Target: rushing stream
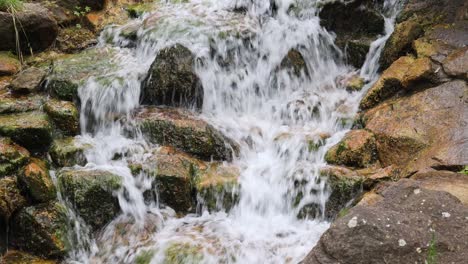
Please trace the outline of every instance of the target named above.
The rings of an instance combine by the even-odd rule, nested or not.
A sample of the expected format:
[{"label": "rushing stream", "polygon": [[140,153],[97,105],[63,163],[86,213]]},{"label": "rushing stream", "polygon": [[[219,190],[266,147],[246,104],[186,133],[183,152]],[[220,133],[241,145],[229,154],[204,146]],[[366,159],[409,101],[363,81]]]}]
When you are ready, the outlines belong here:
[{"label": "rushing stream", "polygon": [[[386,17],[386,34],[374,42],[360,74],[368,83],[362,92],[349,92],[336,80],[353,74],[356,70],[344,63],[344,55],[334,44],[334,35],[321,27],[314,1],[295,2],[296,8],[290,9],[293,0],[276,0],[274,8],[269,0],[195,0],[188,3],[156,3],[154,10],[122,27],[112,27],[103,32],[99,45],[103,47],[111,45],[118,49],[117,61],[119,68],[110,75],[115,81],[102,83],[98,78],[92,78],[80,88],[82,134],[78,139],[93,146],[86,154],[88,163],[83,169],[101,169],[108,170],[122,177],[124,189],[117,193],[122,213],[94,238],[88,229],[70,208],[69,217],[75,221],[73,250],[67,261],[71,263],[149,263],[139,261],[151,259],[152,263],[297,263],[311,250],[329,224],[323,217],[324,207],[329,195],[329,187],[319,174],[319,169],[325,165],[324,156],[327,149],[338,142],[352,124],[342,120],[352,120],[363,93],[377,77],[378,57],[385,41],[393,30],[393,22],[396,11],[395,0],[385,0],[383,13]],[[197,58],[195,70],[202,82],[204,95],[201,117],[241,145],[240,153],[232,162],[241,169],[238,203],[229,211],[208,212],[204,211],[178,218],[170,208],[160,208],[159,202],[145,203],[143,193],[152,188],[151,181],[145,174],[133,177],[127,163],[133,160],[143,160],[154,146],[147,142],[132,125],[131,111],[139,107],[141,82],[159,51],[178,42],[190,49]],[[307,64],[307,70],[298,74],[279,68],[282,59],[292,47],[301,52]],[[139,27],[136,44],[130,46],[120,33],[130,25]],[[319,209],[315,217],[301,219],[297,216],[303,208],[312,205]],[[309,151],[310,140],[324,142],[317,150]],[[125,124],[114,119],[115,113],[127,116]],[[129,127],[136,130],[131,139],[126,132]],[[293,200],[299,193],[303,194],[298,202]],[[232,12],[241,7],[245,7],[243,12]],[[116,232],[124,227],[126,232]]]}]

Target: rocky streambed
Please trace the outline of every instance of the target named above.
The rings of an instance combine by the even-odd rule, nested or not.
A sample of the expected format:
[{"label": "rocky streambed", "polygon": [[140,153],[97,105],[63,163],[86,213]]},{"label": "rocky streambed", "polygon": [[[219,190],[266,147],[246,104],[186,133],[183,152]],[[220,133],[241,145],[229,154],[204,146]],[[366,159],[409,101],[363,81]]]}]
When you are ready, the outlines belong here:
[{"label": "rocky streambed", "polygon": [[[269,147],[258,143],[268,137],[268,129],[251,126],[247,137],[238,137],[214,118],[210,119],[209,109],[225,110],[214,104],[211,98],[221,98],[226,105],[232,104],[240,117],[242,108],[250,109],[253,117],[257,112],[251,105],[236,100],[237,93],[211,97],[206,71],[202,71],[214,63],[227,69],[238,70],[243,58],[241,51],[212,49],[210,60],[193,52],[193,47],[182,41],[161,48],[148,63],[146,70],[133,77],[122,71],[122,59],[142,40],[165,39],[165,33],[157,30],[168,25],[163,14],[171,14],[157,2],[37,1],[25,4],[15,16],[24,26],[19,38],[25,61],[18,62],[11,12],[0,11],[0,35],[5,41],[0,45],[0,252],[4,263],[67,263],[82,241],[76,241],[76,215],[95,241],[83,247],[90,252],[95,244],[102,250],[91,254],[88,263],[107,263],[114,258],[124,263],[211,263],[203,256],[225,255],[225,264],[243,260],[244,255],[232,256],[246,239],[236,237],[233,248],[227,248],[224,239],[212,234],[217,231],[232,243],[223,225],[210,230],[209,221],[193,224],[205,220],[203,212],[241,214],[250,205],[268,216],[269,206],[250,200],[248,186],[261,194],[263,181],[252,182],[245,177],[284,169],[269,164],[257,171],[251,163],[242,162],[244,158],[260,163],[262,151],[247,151]],[[278,193],[282,209],[298,221],[332,222],[327,232],[314,234],[319,242],[304,251],[302,263],[462,263],[468,258],[468,41],[467,3],[456,0],[435,1],[403,0],[392,33],[380,53],[380,75],[374,81],[361,74],[344,74],[328,83],[319,77],[324,74],[310,60],[310,50],[299,46],[286,50],[270,66],[273,77],[268,80],[279,94],[282,86],[317,82],[316,95],[308,94],[287,103],[282,111],[271,107],[288,131],[274,131],[271,145],[280,153],[281,162],[295,159],[293,148],[296,148],[299,162],[292,164],[293,170],[279,177],[293,177],[279,185],[291,185],[286,193]],[[337,35],[334,40],[347,68],[365,69],[372,43],[385,33],[384,1],[317,2],[320,25]],[[211,22],[221,23],[217,37],[223,39],[233,35],[236,43],[250,43],[253,50],[261,45],[252,40],[260,26],[248,14],[249,6],[236,5]],[[112,124],[125,138],[138,139],[130,144],[119,142],[107,153],[106,141],[96,147],[99,133]],[[131,215],[132,185],[141,196],[149,219],[140,230]],[[337,103],[336,111],[324,107],[329,89],[346,91],[345,97],[357,96],[360,100],[357,114],[351,103],[344,99]],[[333,118],[333,129],[339,127],[336,136],[315,128],[307,130],[311,120]],[[98,153],[109,155],[103,163],[124,162],[128,178],[114,168],[99,166]],[[200,27],[205,35],[207,25],[190,20],[188,28],[178,28],[175,40],[191,35],[185,31]],[[290,16],[307,7],[303,2],[286,8],[273,5],[266,14],[285,9]],[[118,90],[131,87],[135,80],[141,88],[130,100]],[[181,236],[179,243],[165,244],[152,237]],[[205,248],[186,240],[185,234],[213,246]],[[125,244],[126,258],[109,253]],[[184,222],[169,232],[162,223]],[[86,95],[82,87],[109,90]],[[251,93],[268,98],[259,85]],[[172,208],[160,216],[149,209]],[[197,18],[205,16],[205,12],[193,7],[193,12]],[[288,237],[287,233],[274,233],[274,239]],[[98,33],[110,23],[95,46]],[[312,163],[314,178],[306,172]],[[202,220],[193,220],[190,217],[203,215]],[[163,249],[163,258],[153,244]],[[243,88],[238,84],[231,87],[235,91]],[[268,201],[272,205],[279,202],[275,198]],[[291,166],[287,161],[281,167]]]}]

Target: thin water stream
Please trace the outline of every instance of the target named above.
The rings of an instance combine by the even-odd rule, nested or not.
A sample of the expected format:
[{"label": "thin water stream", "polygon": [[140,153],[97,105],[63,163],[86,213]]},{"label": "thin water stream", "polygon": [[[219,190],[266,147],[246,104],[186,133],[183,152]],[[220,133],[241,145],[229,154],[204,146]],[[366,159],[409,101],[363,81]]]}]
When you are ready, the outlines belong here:
[{"label": "thin water stream", "polygon": [[[342,120],[352,119],[357,111],[359,101],[365,91],[377,77],[378,58],[386,40],[393,29],[396,0],[386,0],[382,11],[386,18],[386,33],[373,43],[360,74],[369,82],[361,92],[349,92],[336,80],[353,74],[356,70],[344,63],[344,56],[334,43],[335,36],[321,27],[314,1],[295,2],[288,0],[266,1],[194,0],[187,3],[158,3],[153,11],[130,23],[138,27],[136,45],[130,46],[120,33],[130,25],[108,28],[101,36],[99,46],[116,48],[118,69],[109,76],[115,81],[103,83],[96,76],[80,87],[82,135],[78,139],[93,146],[86,154],[88,163],[83,169],[101,169],[108,170],[122,177],[124,189],[117,193],[122,213],[95,237],[90,236],[89,230],[70,208],[69,217],[76,221],[73,236],[75,246],[67,261],[71,263],[137,263],[143,259],[149,263],[297,263],[309,252],[330,224],[321,217],[330,191],[326,181],[320,177],[319,170],[325,165],[324,156],[327,149],[336,143],[350,128],[351,124]],[[142,81],[160,50],[178,43],[190,49],[198,57],[194,68],[203,83],[204,95],[201,117],[241,145],[240,153],[232,162],[241,169],[238,203],[229,211],[210,212],[206,211],[178,218],[170,208],[161,208],[157,201],[149,204],[144,201],[143,192],[152,188],[151,180],[145,174],[133,177],[127,164],[133,160],[144,160],[153,147],[137,130],[129,137],[125,130],[133,126],[131,112],[139,106]],[[302,54],[308,69],[297,75],[278,66],[290,49],[296,49]],[[301,209],[311,205],[319,209],[316,218],[297,218]],[[308,145],[311,140],[324,142],[311,153]],[[111,117],[116,113],[127,116],[125,125]],[[299,8],[292,12],[290,7],[294,2]],[[116,231],[123,228],[125,232],[116,237]],[[245,7],[243,12],[233,12],[240,7]],[[298,202],[293,198],[302,193]]]}]

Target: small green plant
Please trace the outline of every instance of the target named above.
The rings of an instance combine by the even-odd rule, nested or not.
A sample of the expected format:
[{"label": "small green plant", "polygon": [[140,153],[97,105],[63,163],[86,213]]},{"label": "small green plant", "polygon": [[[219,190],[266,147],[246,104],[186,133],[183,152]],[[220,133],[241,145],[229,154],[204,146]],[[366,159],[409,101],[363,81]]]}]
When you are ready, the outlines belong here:
[{"label": "small green plant", "polygon": [[79,18],[80,21],[81,22],[76,24],[76,28],[80,29],[81,27],[82,29],[82,25],[81,25],[85,16],[91,11],[91,8],[89,6],[85,6],[84,8],[79,6],[75,6],[73,13],[75,16]]},{"label": "small green plant", "polygon": [[22,0],[0,0],[0,11],[5,11],[10,13],[16,11],[20,10],[22,8],[23,4]]},{"label": "small green plant", "polygon": [[467,166],[463,166],[465,167],[458,173],[461,173],[467,175],[468,175],[468,165]]},{"label": "small green plant", "polygon": [[427,264],[437,264],[437,255],[436,240],[434,232],[432,235],[432,238],[429,244],[426,261],[424,262]]}]

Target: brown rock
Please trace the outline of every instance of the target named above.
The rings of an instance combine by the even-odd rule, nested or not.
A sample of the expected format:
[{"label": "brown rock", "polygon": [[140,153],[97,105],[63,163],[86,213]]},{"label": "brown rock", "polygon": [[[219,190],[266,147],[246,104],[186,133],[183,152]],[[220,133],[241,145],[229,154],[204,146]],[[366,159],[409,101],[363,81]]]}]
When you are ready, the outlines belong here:
[{"label": "brown rock", "polygon": [[451,76],[464,78],[468,80],[468,47],[464,47],[456,51],[451,54],[445,59],[443,63],[443,67],[446,73]]},{"label": "brown rock", "polygon": [[443,191],[451,194],[456,197],[464,204],[468,206],[468,176],[464,174],[447,171],[439,171],[430,169],[423,171],[419,172],[410,177],[411,179],[416,180],[420,182],[422,187],[430,190],[439,191]]},{"label": "brown rock", "polygon": [[22,196],[20,191],[17,186],[17,181],[16,177],[5,177],[0,179],[0,222],[4,221],[6,224],[10,218],[15,212],[23,207],[27,204],[27,200]]},{"label": "brown rock", "polygon": [[10,83],[10,89],[15,93],[29,93],[37,91],[40,87],[44,79],[46,74],[45,70],[41,69],[42,68],[31,67],[19,73],[14,80]]},{"label": "brown rock", "polygon": [[[58,26],[56,22],[45,8],[38,4],[32,3],[25,3],[20,11],[15,14],[16,28],[18,29],[20,46],[23,52],[29,53],[31,48],[34,51],[40,51],[48,48],[54,41],[58,32]],[[4,12],[0,12],[0,36],[2,36],[2,40],[0,43],[0,50],[16,50],[16,35],[15,26],[11,14]]]},{"label": "brown rock", "polygon": [[328,163],[362,168],[368,166],[376,161],[376,144],[375,139],[373,134],[365,130],[351,130],[344,137],[341,142],[331,148],[326,154],[325,158]]},{"label": "brown rock", "polygon": [[395,30],[387,41],[381,56],[380,63],[382,68],[385,69],[395,61],[401,56],[406,55],[411,50],[413,41],[420,36],[423,32],[422,26],[416,21],[412,20],[408,20],[398,24],[395,26]]},{"label": "brown rock", "polygon": [[400,58],[396,61],[386,70],[383,73],[377,81],[368,91],[360,103],[360,109],[368,109],[378,104],[384,100],[391,97],[401,89],[408,89],[412,87],[412,85],[419,81],[431,79],[430,78],[433,71],[431,61],[427,58],[420,58],[416,59],[410,56],[406,56]]},{"label": "brown rock", "polygon": [[202,159],[209,160],[212,158],[215,160],[230,160],[234,154],[238,153],[238,145],[203,120],[189,112],[181,109],[156,107],[147,107],[138,112],[135,118],[141,128],[143,135],[147,137],[150,142],[162,145],[171,146],[193,155]]},{"label": "brown rock", "polygon": [[41,202],[46,202],[55,198],[56,198],[56,189],[54,184],[49,173],[49,171],[45,162],[41,160],[37,159],[33,159],[28,165],[26,165],[23,171],[19,176],[19,181],[25,188],[34,201]]},{"label": "brown rock", "polygon": [[15,173],[25,164],[29,161],[30,154],[28,150],[16,144],[9,138],[0,137],[0,178],[4,176],[11,175]]},{"label": "brown rock", "polygon": [[25,252],[13,250],[9,250],[0,260],[1,263],[10,264],[56,264],[59,262],[55,260],[46,260],[36,256],[31,255]]},{"label": "brown rock", "polygon": [[19,61],[13,55],[8,53],[9,52],[0,52],[0,76],[9,75],[13,75],[17,73],[20,70],[21,66]]},{"label": "brown rock", "polygon": [[365,128],[373,132],[376,136],[378,157],[383,167],[393,165],[402,168],[401,176],[407,175],[424,168],[429,167],[459,169],[461,165],[468,164],[466,150],[468,149],[466,135],[466,122],[467,86],[464,81],[453,81],[420,92],[410,96],[389,101],[367,112],[364,116]]},{"label": "brown rock", "polygon": [[373,194],[364,202],[353,208],[344,216],[337,219],[323,235],[316,246],[303,261],[302,264],[329,263],[356,263],[365,264],[390,262],[395,263],[425,263],[436,251],[438,263],[463,263],[468,257],[468,242],[466,238],[468,234],[467,221],[468,207],[460,202],[457,198],[446,192],[429,190],[423,187],[419,181],[401,180],[399,182],[391,184],[377,194]]}]

